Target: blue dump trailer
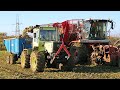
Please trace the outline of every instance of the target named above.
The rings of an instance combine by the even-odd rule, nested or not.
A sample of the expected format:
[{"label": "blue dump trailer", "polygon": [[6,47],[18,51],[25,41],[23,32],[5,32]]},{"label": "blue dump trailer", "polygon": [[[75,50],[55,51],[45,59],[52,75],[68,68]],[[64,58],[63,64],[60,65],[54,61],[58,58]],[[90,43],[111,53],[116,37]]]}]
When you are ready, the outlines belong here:
[{"label": "blue dump trailer", "polygon": [[4,39],[4,44],[6,48],[8,53],[9,53],[6,59],[7,63],[12,64],[14,64],[20,56],[23,50],[23,49],[27,49],[32,48],[32,40],[27,39],[23,38],[10,38],[8,39]]}]

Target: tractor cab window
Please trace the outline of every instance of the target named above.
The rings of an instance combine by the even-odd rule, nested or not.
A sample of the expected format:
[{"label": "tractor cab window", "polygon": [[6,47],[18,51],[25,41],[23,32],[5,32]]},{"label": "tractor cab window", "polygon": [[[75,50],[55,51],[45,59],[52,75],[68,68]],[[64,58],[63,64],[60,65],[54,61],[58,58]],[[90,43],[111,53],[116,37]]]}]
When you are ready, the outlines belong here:
[{"label": "tractor cab window", "polygon": [[40,35],[41,41],[56,41],[56,30],[40,30]]},{"label": "tractor cab window", "polygon": [[106,36],[107,27],[107,23],[102,21],[98,21],[94,22],[86,22],[89,23],[89,27],[88,25],[87,27],[86,31],[87,30],[89,34],[88,38],[92,40],[100,40],[105,39],[107,35]]},{"label": "tractor cab window", "polygon": [[106,33],[105,35],[106,31],[106,23],[104,22],[95,22],[91,24],[90,33],[89,35],[90,39],[98,39],[99,40],[107,38],[106,37]]},{"label": "tractor cab window", "polygon": [[84,31],[83,29],[84,34],[83,34],[86,39],[90,38],[89,37],[90,30],[91,24],[89,22],[85,22],[84,27]]}]

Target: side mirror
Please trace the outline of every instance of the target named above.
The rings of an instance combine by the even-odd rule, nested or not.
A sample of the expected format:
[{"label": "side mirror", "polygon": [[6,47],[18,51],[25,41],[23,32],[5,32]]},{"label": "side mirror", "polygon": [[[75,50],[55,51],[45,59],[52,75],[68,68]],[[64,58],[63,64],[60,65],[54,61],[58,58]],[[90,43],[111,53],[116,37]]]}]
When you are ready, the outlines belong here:
[{"label": "side mirror", "polygon": [[111,28],[114,29],[113,26],[113,22],[111,20]]},{"label": "side mirror", "polygon": [[109,20],[109,21],[111,24],[111,29],[114,29],[113,25],[114,27],[113,22],[114,21]]}]

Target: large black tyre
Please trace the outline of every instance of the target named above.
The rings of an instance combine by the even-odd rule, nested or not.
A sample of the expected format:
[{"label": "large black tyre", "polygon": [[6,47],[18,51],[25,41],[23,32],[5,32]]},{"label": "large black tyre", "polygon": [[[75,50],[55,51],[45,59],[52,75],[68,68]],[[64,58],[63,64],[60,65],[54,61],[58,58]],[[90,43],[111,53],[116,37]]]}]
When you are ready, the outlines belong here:
[{"label": "large black tyre", "polygon": [[27,51],[22,51],[22,53],[20,57],[21,61],[21,67],[24,68],[30,68],[30,55],[27,54]]},{"label": "large black tyre", "polygon": [[7,56],[6,62],[9,64],[16,64],[17,59],[17,55],[15,54],[9,53]]},{"label": "large black tyre", "polygon": [[78,63],[80,54],[79,53],[79,47],[73,46],[72,47],[71,45],[70,50],[71,55],[66,64],[65,66],[64,64],[64,70],[67,71],[72,71],[75,65]]},{"label": "large black tyre", "polygon": [[12,54],[10,60],[10,64],[16,64],[17,59],[18,59],[16,54]]},{"label": "large black tyre", "polygon": [[79,57],[78,56],[79,60],[78,63],[82,65],[83,64],[88,64],[89,63],[88,58],[89,58],[88,55],[89,57],[89,52],[87,46],[85,44],[81,44],[79,48],[79,53],[78,51]]},{"label": "large black tyre", "polygon": [[43,72],[45,67],[45,56],[42,52],[34,51],[33,51],[30,56],[30,67],[33,72]]},{"label": "large black tyre", "polygon": [[118,66],[120,69],[120,57],[118,57]]}]

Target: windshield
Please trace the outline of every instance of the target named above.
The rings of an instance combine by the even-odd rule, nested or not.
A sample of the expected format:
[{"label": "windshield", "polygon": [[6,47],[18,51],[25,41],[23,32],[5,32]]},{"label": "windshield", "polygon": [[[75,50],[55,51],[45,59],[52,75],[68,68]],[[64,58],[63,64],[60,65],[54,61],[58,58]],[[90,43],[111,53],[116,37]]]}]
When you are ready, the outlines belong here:
[{"label": "windshield", "polygon": [[40,30],[40,35],[41,41],[56,41],[56,30]]},{"label": "windshield", "polygon": [[87,22],[86,21],[85,27],[86,33],[87,31],[88,37],[89,39],[93,39],[94,41],[94,39],[99,40],[105,39],[107,35],[106,36],[107,32],[107,22],[104,22],[100,21],[102,22],[96,21],[98,22],[91,22],[93,23]]}]

